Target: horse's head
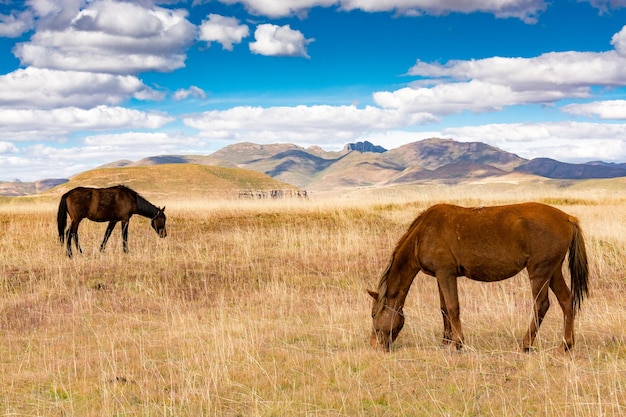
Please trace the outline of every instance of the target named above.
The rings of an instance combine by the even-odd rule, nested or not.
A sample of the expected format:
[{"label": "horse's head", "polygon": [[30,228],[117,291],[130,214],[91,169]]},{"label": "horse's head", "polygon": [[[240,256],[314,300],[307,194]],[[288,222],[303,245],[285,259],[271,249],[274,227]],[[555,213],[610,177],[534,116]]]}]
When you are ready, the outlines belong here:
[{"label": "horse's head", "polygon": [[157,233],[161,238],[165,238],[167,236],[166,225],[166,217],[164,213],[165,207],[158,209],[158,213],[156,215],[151,221],[151,226]]},{"label": "horse's head", "polygon": [[394,308],[387,304],[387,299],[379,300],[379,296],[376,292],[368,290],[368,292],[373,299],[372,314],[373,323],[372,332],[370,339],[370,343],[373,348],[389,351],[391,344],[397,337],[404,325],[404,315],[401,307]]}]

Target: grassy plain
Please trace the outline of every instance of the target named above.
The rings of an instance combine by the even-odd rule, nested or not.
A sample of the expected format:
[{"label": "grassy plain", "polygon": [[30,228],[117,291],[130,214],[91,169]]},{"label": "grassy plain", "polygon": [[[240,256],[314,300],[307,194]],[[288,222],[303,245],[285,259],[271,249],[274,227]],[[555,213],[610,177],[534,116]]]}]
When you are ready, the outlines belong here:
[{"label": "grassy plain", "polygon": [[[56,234],[56,199],[5,199],[0,207],[0,414],[10,416],[597,416],[616,416],[626,413],[626,186],[621,182],[610,187],[583,186],[571,187],[492,185],[465,187],[431,186],[375,193],[353,192],[333,199],[312,195],[310,200],[168,200],[166,196],[150,201],[167,207],[169,237],[160,240],[143,217],[134,217],[129,228],[130,254],[122,254],[119,228],[114,233],[104,254],[97,251],[106,225],[84,221],[79,232],[84,253],[68,260]],[[374,287],[398,238],[421,210],[434,203],[444,201],[467,205],[497,204],[531,200],[547,202],[579,217],[586,237],[591,269],[591,293],[576,321],[577,344],[570,354],[559,353],[563,318],[554,297],[532,354],[522,354],[517,346],[530,320],[530,289],[524,274],[499,283],[483,284],[460,278],[462,318],[468,345],[463,353],[452,353],[440,347],[442,327],[435,280],[419,274],[406,301],[407,325],[388,354],[374,351],[369,347],[370,302],[364,289]]]}]

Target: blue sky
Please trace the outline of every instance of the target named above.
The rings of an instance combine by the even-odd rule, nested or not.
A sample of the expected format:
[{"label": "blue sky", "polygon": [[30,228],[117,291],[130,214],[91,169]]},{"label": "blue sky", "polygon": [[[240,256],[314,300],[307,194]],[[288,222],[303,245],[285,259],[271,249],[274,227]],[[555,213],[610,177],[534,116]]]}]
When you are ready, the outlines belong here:
[{"label": "blue sky", "polygon": [[113,0],[0,0],[0,181],[66,177],[112,161],[166,154],[209,154],[234,142],[289,143],[338,151],[345,143],[366,140],[390,149],[429,137],[451,138],[460,141],[481,141],[527,158],[548,157],[567,162],[593,161],[626,162],[626,0],[383,0],[139,0],[128,2]]}]

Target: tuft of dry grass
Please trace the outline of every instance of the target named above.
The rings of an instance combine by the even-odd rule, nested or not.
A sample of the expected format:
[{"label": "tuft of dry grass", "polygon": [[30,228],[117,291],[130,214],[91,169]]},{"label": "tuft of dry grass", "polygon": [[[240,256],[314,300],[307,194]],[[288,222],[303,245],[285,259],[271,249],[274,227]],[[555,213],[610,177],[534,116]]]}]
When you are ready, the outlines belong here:
[{"label": "tuft of dry grass", "polygon": [[[68,260],[56,234],[56,203],[48,201],[16,200],[0,206],[0,393],[0,414],[62,416],[141,415],[203,416],[314,416],[477,415],[496,416],[539,415],[616,416],[626,412],[626,343],[623,325],[626,320],[626,215],[624,192],[595,190],[525,189],[486,192],[482,187],[435,187],[385,194],[347,194],[331,200],[285,201],[168,200],[168,238],[159,240],[143,217],[132,218],[129,235],[130,254],[122,254],[119,228],[113,233],[105,254],[97,251],[106,225],[83,221],[79,232],[84,253]],[[531,318],[530,290],[525,273],[504,282],[486,284],[460,279],[462,317],[468,348],[457,355],[439,347],[442,326],[435,280],[419,273],[406,303],[407,324],[388,355],[369,348],[370,304],[365,289],[375,285],[398,238],[418,213],[431,204],[444,201],[468,205],[499,204],[526,200],[547,201],[579,217],[586,237],[591,269],[591,294],[576,322],[577,345],[570,354],[559,353],[563,318],[554,297],[532,354],[521,354],[518,344]]]}]

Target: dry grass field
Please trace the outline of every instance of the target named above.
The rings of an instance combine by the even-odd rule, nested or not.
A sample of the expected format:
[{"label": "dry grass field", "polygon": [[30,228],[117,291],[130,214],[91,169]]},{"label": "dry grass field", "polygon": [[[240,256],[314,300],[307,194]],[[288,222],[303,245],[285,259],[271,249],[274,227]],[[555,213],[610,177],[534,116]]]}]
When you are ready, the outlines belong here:
[{"label": "dry grass field", "polygon": [[[612,188],[524,186],[424,187],[391,192],[351,194],[335,198],[271,201],[150,199],[153,203],[167,206],[168,238],[159,239],[145,218],[133,217],[130,226],[128,255],[121,252],[120,229],[115,229],[105,253],[97,251],[106,225],[84,221],[79,232],[84,253],[68,260],[56,233],[56,199],[5,199],[0,204],[0,412],[3,416],[549,416],[617,416],[626,413],[626,191],[623,183]],[[554,298],[532,353],[522,354],[518,345],[530,321],[531,305],[529,284],[524,274],[495,284],[475,283],[460,277],[461,314],[468,346],[459,354],[440,347],[442,325],[435,279],[418,274],[406,303],[407,325],[388,353],[373,351],[368,342],[371,325],[368,287],[374,288],[398,238],[418,213],[431,204],[444,201],[466,205],[488,205],[532,200],[546,202],[578,216],[585,233],[591,267],[590,292],[576,321],[577,344],[570,354],[561,353],[562,315]]]}]

